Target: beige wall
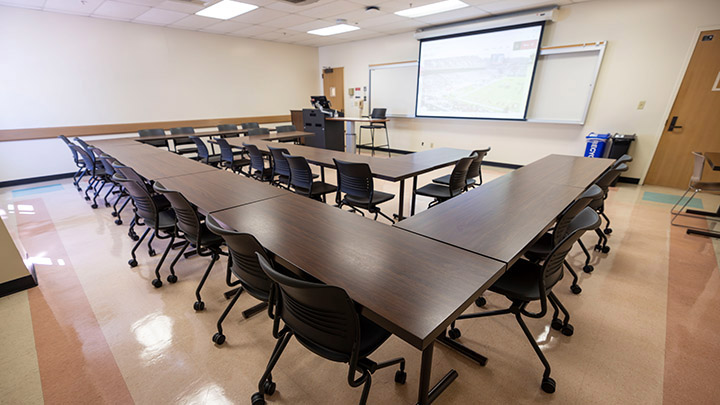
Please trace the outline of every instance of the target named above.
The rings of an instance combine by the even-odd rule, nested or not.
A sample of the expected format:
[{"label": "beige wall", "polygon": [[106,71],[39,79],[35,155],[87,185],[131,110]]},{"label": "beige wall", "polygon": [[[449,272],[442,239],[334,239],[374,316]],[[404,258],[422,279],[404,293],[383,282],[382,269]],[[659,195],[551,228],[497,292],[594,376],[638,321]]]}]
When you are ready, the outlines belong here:
[{"label": "beige wall", "polygon": [[[317,48],[300,46],[122,22],[0,6],[0,129],[64,126],[288,114],[290,109],[309,105],[308,97],[320,86]],[[66,147],[59,140],[44,140],[0,143],[0,181],[40,176],[72,171],[74,166]],[[30,159],[35,153],[43,157],[43,164],[39,165]]]},{"label": "beige wall", "polygon": [[[720,0],[598,0],[561,7],[557,21],[547,25],[542,45],[558,45],[605,40],[609,42],[585,126],[496,121],[445,119],[393,119],[390,124],[391,146],[398,149],[419,150],[430,145],[471,148],[490,145],[493,149],[487,160],[518,164],[525,164],[551,153],[580,154],[584,151],[584,137],[590,132],[637,133],[639,140],[631,151],[636,158],[627,176],[641,178],[647,170],[681,77],[698,28],[720,23]],[[418,42],[411,33],[320,48],[319,56],[320,66],[345,67],[345,87],[366,86],[368,81],[368,65],[418,59]],[[351,115],[359,112],[346,96],[346,111]],[[635,109],[641,99],[647,102],[644,110]]]}]

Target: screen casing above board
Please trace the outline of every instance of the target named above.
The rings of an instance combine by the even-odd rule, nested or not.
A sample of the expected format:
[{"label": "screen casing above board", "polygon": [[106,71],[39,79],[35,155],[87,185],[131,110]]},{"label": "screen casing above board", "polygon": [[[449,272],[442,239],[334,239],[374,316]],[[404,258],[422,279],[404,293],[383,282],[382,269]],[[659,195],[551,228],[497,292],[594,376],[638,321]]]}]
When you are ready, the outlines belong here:
[{"label": "screen casing above board", "polygon": [[544,27],[543,21],[509,27],[504,27],[420,40],[415,116],[419,117],[481,119],[525,120]]}]

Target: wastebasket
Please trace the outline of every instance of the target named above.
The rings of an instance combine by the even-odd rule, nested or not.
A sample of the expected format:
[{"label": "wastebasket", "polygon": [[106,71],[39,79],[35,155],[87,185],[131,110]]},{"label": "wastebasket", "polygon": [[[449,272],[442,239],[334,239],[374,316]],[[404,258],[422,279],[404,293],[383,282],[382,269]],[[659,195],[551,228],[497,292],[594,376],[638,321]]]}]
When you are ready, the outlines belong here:
[{"label": "wastebasket", "polygon": [[584,157],[601,158],[604,156],[604,152],[607,140],[610,138],[610,134],[598,134],[591,132],[586,138],[587,142]]},{"label": "wastebasket", "polygon": [[[621,134],[617,133],[612,136],[612,143],[609,150],[608,158],[615,159],[627,154],[632,142],[637,139],[635,134]],[[610,186],[615,186],[619,178],[616,178]]]}]

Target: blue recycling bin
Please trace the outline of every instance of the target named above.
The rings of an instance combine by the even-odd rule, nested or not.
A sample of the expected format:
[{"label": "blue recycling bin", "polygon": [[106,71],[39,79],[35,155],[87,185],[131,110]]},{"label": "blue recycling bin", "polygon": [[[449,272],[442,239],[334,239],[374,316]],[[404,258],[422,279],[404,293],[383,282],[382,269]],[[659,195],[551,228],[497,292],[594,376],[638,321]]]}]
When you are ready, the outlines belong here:
[{"label": "blue recycling bin", "polygon": [[602,158],[604,154],[605,147],[607,142],[610,137],[610,133],[604,134],[598,134],[591,132],[586,138],[586,147],[584,155],[585,157],[598,158]]}]

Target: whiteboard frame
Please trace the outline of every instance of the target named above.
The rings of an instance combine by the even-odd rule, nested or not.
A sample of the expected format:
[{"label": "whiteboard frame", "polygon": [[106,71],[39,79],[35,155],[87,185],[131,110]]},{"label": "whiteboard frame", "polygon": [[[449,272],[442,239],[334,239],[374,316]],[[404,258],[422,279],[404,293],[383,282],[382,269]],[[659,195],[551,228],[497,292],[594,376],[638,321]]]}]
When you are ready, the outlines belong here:
[{"label": "whiteboard frame", "polygon": [[[593,76],[593,80],[590,84],[591,90],[589,91],[582,117],[580,121],[570,120],[559,120],[527,119],[523,122],[538,123],[561,124],[584,125],[586,120],[590,105],[594,92],[596,83],[608,41],[599,41],[597,42],[592,42],[569,45],[553,46],[544,47],[540,49],[539,57],[547,55],[564,54],[586,52],[598,52],[598,57]],[[419,61],[406,61],[402,62],[369,65],[368,103],[369,113],[372,111],[372,71],[375,70],[408,67],[416,67]],[[391,117],[416,118],[415,113],[407,115],[387,115]]]}]

